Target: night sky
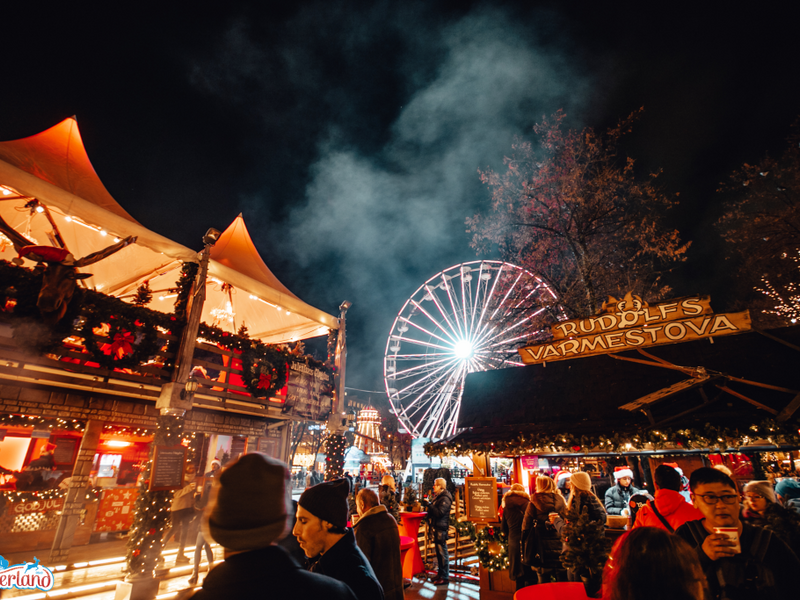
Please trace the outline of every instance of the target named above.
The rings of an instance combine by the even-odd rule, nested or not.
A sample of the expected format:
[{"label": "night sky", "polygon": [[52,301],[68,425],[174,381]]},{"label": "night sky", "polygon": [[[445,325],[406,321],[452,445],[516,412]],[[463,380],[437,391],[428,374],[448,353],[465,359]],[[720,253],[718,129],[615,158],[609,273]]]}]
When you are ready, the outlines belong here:
[{"label": "night sky", "polygon": [[624,147],[642,173],[663,168],[662,182],[668,194],[680,193],[681,206],[670,218],[693,243],[689,262],[671,276],[676,294],[709,293],[718,312],[726,307],[732,272],[713,226],[722,208],[716,185],[741,163],[781,152],[790,125],[800,112],[797,15],[770,3],[710,8],[670,3],[644,13],[643,3],[553,2],[358,2],[325,0],[289,3],[227,1],[210,7],[110,3],[101,11],[35,4],[33,9],[3,8],[0,59],[0,140],[30,136],[76,114],[89,156],[108,190],[139,222],[160,233],[198,250],[207,227],[225,228],[241,211],[264,259],[285,285],[307,302],[336,316],[342,299],[354,302],[348,314],[348,387],[382,390],[382,360],[389,328],[406,299],[429,277],[453,264],[476,259],[463,221],[486,205],[488,194],[478,180],[478,168],[500,168],[515,136],[528,136],[541,116],[564,108],[570,126],[605,128],[641,105],[646,111]]}]

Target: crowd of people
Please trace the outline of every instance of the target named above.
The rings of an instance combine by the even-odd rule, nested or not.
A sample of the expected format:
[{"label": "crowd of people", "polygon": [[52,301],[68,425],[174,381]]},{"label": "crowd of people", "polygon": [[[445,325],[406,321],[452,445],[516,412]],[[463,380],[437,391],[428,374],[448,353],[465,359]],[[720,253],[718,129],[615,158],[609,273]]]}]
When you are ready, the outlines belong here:
[{"label": "crowd of people", "polygon": [[[794,578],[799,571],[800,533],[800,484],[792,479],[783,480],[774,488],[768,480],[747,483],[741,498],[733,479],[721,469],[705,467],[694,470],[688,482],[689,498],[683,496],[684,475],[670,464],[661,464],[654,472],[656,494],[633,515],[633,528],[618,538],[601,573],[590,574],[572,571],[562,563],[566,552],[585,542],[578,536],[565,535],[565,525],[584,514],[586,523],[605,524],[607,514],[629,515],[640,491],[632,486],[632,474],[626,467],[615,471],[616,485],[605,492],[605,507],[592,491],[591,477],[583,472],[536,477],[534,494],[528,495],[522,485],[514,484],[503,500],[502,527],[507,536],[510,560],[509,575],[519,588],[551,581],[584,581],[587,591],[592,591],[591,578],[598,594],[613,600],[739,598],[780,600],[797,597]],[[558,483],[564,482],[567,499]]]}]

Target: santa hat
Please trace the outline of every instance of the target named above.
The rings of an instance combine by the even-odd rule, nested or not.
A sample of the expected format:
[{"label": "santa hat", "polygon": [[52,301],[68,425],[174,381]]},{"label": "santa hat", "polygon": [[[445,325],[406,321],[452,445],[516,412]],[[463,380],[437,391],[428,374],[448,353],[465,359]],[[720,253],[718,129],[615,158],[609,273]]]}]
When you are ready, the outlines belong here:
[{"label": "santa hat", "polygon": [[622,478],[625,477],[633,478],[633,473],[631,469],[627,467],[615,467],[614,476],[615,480],[618,481]]},{"label": "santa hat", "polygon": [[677,465],[679,464],[674,462],[672,463],[663,463],[666,465],[671,467],[676,470],[681,477],[683,476],[683,472],[681,468]]},{"label": "santa hat", "polygon": [[567,471],[560,471],[556,476],[556,482],[558,482],[571,476],[571,472]]},{"label": "santa hat", "polygon": [[53,452],[57,448],[56,444],[50,443],[49,442],[43,447],[42,452]]}]

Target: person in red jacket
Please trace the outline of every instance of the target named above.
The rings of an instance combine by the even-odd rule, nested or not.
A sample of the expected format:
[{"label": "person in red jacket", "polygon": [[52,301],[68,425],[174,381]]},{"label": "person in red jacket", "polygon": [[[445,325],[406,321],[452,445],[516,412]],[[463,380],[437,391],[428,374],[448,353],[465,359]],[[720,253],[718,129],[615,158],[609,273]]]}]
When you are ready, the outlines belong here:
[{"label": "person in red jacket", "polygon": [[666,530],[672,533],[685,522],[703,518],[701,512],[688,503],[680,492],[681,484],[681,476],[674,468],[665,464],[661,464],[656,468],[654,476],[656,492],[654,501],[649,502],[639,510],[633,528],[644,527],[655,527]]}]

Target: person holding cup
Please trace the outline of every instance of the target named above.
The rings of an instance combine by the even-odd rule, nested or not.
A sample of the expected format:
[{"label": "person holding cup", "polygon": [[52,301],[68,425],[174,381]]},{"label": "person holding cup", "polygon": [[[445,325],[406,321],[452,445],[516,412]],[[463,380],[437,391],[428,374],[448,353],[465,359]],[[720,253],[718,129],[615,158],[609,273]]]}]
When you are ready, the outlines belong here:
[{"label": "person holding cup", "polygon": [[692,503],[703,515],[704,519],[688,521],[675,532],[694,548],[707,579],[711,598],[747,598],[751,600],[766,598],[773,600],[795,598],[797,593],[795,577],[800,567],[800,561],[784,542],[767,530],[741,522],[739,515],[739,496],[735,484],[728,475],[715,469],[704,467],[693,471],[690,481]]}]

